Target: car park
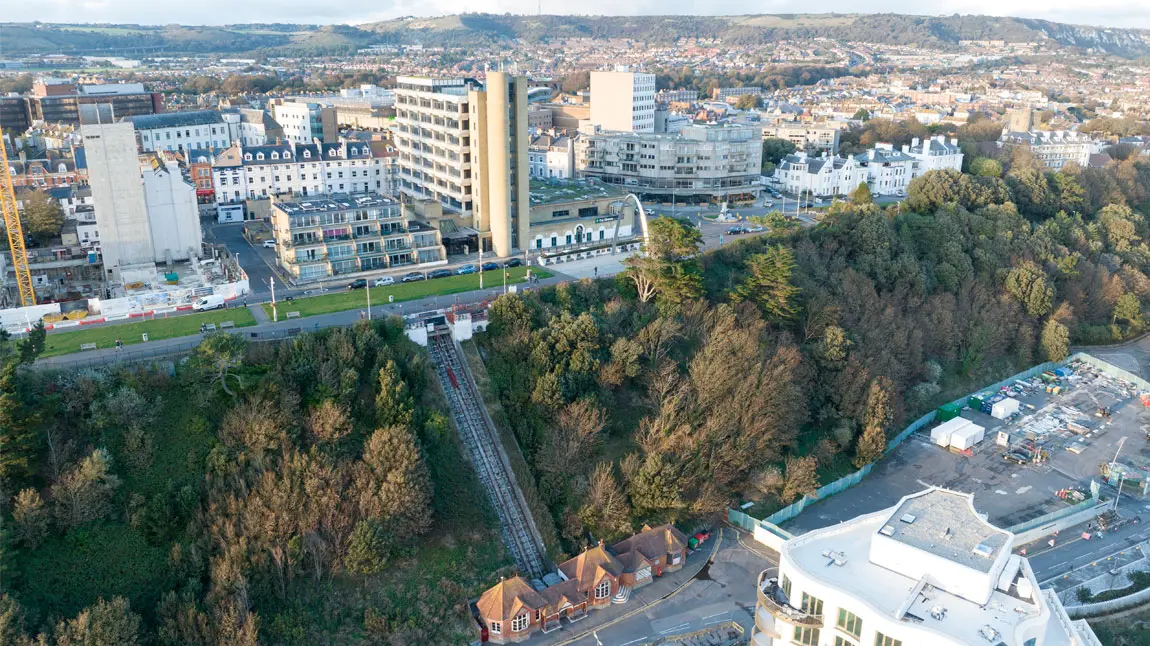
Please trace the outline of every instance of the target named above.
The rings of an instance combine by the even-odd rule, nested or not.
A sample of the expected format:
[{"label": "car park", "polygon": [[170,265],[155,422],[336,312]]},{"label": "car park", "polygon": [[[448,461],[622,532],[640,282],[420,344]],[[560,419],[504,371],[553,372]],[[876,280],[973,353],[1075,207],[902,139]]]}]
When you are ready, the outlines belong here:
[{"label": "car park", "polygon": [[477,269],[476,265],[472,264],[467,264],[458,268],[455,273],[461,275],[476,273]]},{"label": "car park", "polygon": [[426,276],[421,272],[411,272],[406,274],[401,278],[401,282],[406,283],[420,281],[425,280]]},{"label": "car park", "polygon": [[481,265],[481,271],[487,271],[496,270],[499,268],[499,264],[496,262],[486,262]]},{"label": "car park", "polygon": [[503,266],[508,268],[521,266],[524,262],[518,258],[512,258],[506,261],[505,261]]},{"label": "car park", "polygon": [[374,283],[374,287],[381,287],[395,284],[395,278],[391,276],[385,276],[377,279]]},{"label": "car park", "polygon": [[347,290],[352,290],[366,288],[367,286],[367,279],[356,279],[347,285]]},{"label": "car park", "polygon": [[433,279],[452,276],[454,272],[449,269],[439,269],[429,272],[427,275],[428,279]]}]

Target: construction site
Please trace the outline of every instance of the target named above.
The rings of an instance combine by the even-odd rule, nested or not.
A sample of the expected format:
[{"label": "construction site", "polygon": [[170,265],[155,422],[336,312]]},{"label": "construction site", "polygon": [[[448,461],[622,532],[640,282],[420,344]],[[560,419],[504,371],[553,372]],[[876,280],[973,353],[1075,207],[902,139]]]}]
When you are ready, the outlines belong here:
[{"label": "construction site", "polygon": [[974,494],[977,507],[993,524],[1021,531],[1073,507],[1088,507],[1090,502],[1113,500],[1121,486],[1122,496],[1145,501],[1147,475],[1150,471],[1150,444],[1147,439],[1150,426],[1150,400],[1133,380],[1119,376],[1119,371],[1093,358],[1071,360],[1063,366],[1007,382],[991,391],[984,390],[939,409],[933,422],[914,434],[885,457],[858,485],[814,504],[783,527],[798,534],[891,505],[902,497],[931,484]]}]

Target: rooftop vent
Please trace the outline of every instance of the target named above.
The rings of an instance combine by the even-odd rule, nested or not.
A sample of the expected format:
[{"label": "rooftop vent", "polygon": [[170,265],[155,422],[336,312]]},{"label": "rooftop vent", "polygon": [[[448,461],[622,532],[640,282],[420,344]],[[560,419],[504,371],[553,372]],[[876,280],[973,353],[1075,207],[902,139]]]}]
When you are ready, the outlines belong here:
[{"label": "rooftop vent", "polygon": [[951,528],[947,527],[944,532],[942,537],[948,540],[952,538],[953,534]]},{"label": "rooftop vent", "polygon": [[900,521],[908,524],[912,524],[916,520],[916,516],[908,513],[900,516]]},{"label": "rooftop vent", "polygon": [[835,565],[840,567],[845,565],[847,561],[845,554],[841,552],[830,550],[821,553],[824,557],[829,559],[827,566]]},{"label": "rooftop vent", "polygon": [[945,619],[947,612],[947,608],[939,605],[936,605],[931,608],[930,613],[932,618],[938,621]]},{"label": "rooftop vent", "polygon": [[976,554],[982,556],[986,558],[990,558],[993,553],[993,548],[985,543],[979,543],[974,547],[972,551]]},{"label": "rooftop vent", "polygon": [[887,536],[893,536],[895,530],[893,526],[889,525],[884,525],[880,530],[880,534]]}]

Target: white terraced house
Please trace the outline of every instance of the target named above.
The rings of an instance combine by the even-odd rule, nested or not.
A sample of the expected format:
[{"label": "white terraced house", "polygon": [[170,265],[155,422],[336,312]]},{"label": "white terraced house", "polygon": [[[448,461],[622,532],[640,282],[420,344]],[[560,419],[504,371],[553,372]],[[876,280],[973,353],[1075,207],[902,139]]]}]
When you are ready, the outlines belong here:
[{"label": "white terraced house", "polygon": [[991,524],[973,507],[973,495],[935,488],[904,497],[896,506],[789,539],[780,548],[780,567],[761,573],[751,645],[854,646],[1102,646],[1084,620],[1071,621],[1057,596],[1050,590],[1040,590],[1027,558],[1012,553],[1014,535]]}]

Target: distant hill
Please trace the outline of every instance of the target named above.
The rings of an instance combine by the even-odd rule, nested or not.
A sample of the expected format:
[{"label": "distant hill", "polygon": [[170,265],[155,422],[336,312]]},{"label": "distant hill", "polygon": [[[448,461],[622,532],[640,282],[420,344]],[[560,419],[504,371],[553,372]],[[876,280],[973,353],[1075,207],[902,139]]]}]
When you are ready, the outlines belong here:
[{"label": "distant hill", "polygon": [[1150,30],[1086,27],[1032,19],[958,15],[938,17],[891,14],[806,14],[719,16],[529,16],[482,14],[462,14],[430,18],[404,18],[353,26],[265,24],[206,26],[70,25],[40,23],[0,23],[0,37],[6,57],[37,53],[73,52],[85,54],[126,50],[133,47],[163,47],[167,53],[195,53],[338,54],[375,44],[405,44],[473,46],[518,40],[529,42],[554,42],[569,38],[611,38],[663,44],[690,37],[719,38],[729,44],[765,43],[785,39],[819,37],[878,43],[942,47],[955,46],[962,40],[1044,41],[1053,47],[1088,48],[1124,56],[1150,55]]}]

